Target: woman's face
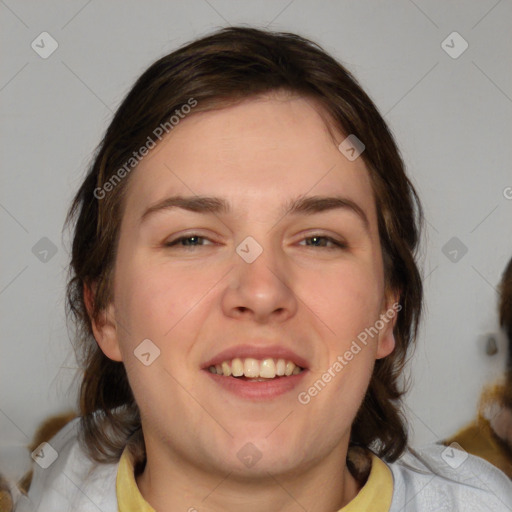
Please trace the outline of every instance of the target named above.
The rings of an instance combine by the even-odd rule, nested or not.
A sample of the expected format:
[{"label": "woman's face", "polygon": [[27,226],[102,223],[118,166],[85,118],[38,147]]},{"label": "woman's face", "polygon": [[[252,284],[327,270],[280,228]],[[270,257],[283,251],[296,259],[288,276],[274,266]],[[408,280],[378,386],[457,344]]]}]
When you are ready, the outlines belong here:
[{"label": "woman's face", "polygon": [[[128,186],[115,267],[113,301],[108,310],[109,323],[94,328],[96,337],[107,356],[123,361],[140,411],[148,453],[167,456],[181,466],[188,463],[206,471],[250,475],[302,470],[328,460],[337,466],[347,447],[351,425],[367,388],[376,358],[387,356],[393,349],[392,321],[379,322],[380,315],[388,311],[396,298],[385,297],[383,268],[375,205],[369,176],[362,158],[350,162],[337,147],[344,137],[334,142],[312,101],[275,94],[216,111],[197,113],[183,120],[133,172]],[[261,376],[259,380],[214,374],[208,369],[216,364],[230,372]],[[298,374],[287,376],[297,366],[304,369]],[[176,206],[178,195],[184,207]]]}]

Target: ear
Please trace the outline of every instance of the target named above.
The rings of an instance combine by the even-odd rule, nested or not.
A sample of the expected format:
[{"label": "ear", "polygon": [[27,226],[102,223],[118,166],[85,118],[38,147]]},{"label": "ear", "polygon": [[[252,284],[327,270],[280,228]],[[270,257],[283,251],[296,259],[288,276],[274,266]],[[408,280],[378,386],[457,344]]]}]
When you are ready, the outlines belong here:
[{"label": "ear", "polygon": [[376,355],[376,359],[381,359],[391,354],[395,347],[396,342],[394,335],[394,329],[399,312],[402,308],[399,302],[400,296],[398,293],[388,293],[384,302],[383,300],[384,306],[379,319],[384,325],[380,330],[379,334],[377,351]]},{"label": "ear", "polygon": [[99,313],[98,318],[93,318],[94,303],[97,286],[96,281],[90,285],[84,284],[84,300],[89,317],[91,321],[93,333],[94,337],[103,353],[112,360],[117,361],[122,361],[122,355],[120,350],[117,329],[117,325],[115,319],[115,308],[112,302],[104,309]]}]

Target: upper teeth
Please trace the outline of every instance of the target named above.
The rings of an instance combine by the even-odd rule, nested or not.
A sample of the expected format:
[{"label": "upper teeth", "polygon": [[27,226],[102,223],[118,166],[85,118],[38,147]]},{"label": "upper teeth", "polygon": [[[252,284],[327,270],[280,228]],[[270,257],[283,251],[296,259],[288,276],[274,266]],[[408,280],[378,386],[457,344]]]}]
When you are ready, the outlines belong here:
[{"label": "upper teeth", "polygon": [[230,361],[224,361],[220,364],[208,367],[210,372],[219,375],[239,377],[244,376],[248,378],[273,378],[277,376],[287,376],[299,374],[303,370],[291,361],[287,361],[283,359],[279,359],[267,358],[261,361],[253,358],[246,358],[244,359],[236,358]]}]

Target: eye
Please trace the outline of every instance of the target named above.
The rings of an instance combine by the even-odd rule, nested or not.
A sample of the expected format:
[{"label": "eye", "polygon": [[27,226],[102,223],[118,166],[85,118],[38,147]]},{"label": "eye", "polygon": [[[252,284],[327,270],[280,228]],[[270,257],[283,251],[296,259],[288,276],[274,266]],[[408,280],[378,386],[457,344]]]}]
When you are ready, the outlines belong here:
[{"label": "eye", "polygon": [[209,244],[199,243],[206,241],[211,242],[205,237],[200,236],[196,234],[192,234],[187,236],[183,236],[171,241],[165,242],[165,247],[176,247],[181,248],[181,247],[185,248],[196,247],[204,245],[212,245],[210,242]]},{"label": "eye", "polygon": [[[345,249],[349,246],[344,242],[340,241],[328,236],[320,235],[312,235],[305,238],[298,243],[303,246],[302,242],[306,242],[305,246],[314,248],[337,249]],[[215,244],[207,238],[196,234],[190,234],[192,235],[183,236],[171,241],[165,242],[164,247],[191,248]]]},{"label": "eye", "polygon": [[[320,247],[328,249],[345,249],[349,247],[345,242],[339,241],[333,238],[328,236],[318,235],[313,235],[303,239],[301,242],[305,241],[307,246],[312,247]],[[312,243],[306,243],[310,240]]]}]

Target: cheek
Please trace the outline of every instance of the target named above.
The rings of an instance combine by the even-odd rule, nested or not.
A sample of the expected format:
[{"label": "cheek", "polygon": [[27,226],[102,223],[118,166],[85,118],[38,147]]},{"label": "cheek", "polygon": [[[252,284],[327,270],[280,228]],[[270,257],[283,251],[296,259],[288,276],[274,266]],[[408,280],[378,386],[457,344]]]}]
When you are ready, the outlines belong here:
[{"label": "cheek", "polygon": [[306,278],[304,273],[301,279],[301,288],[298,292],[300,297],[306,297],[305,303],[325,325],[330,334],[337,340],[341,348],[347,340],[352,339],[363,329],[370,326],[377,320],[382,304],[384,286],[382,274],[377,265],[355,261],[345,265],[340,265],[337,269],[322,273],[316,272],[309,272]]},{"label": "cheek", "polygon": [[119,314],[131,336],[163,338],[176,323],[181,318],[197,304],[209,286],[209,281],[206,277],[204,271],[192,273],[173,268],[168,264],[159,264],[151,265],[146,261],[139,261],[135,258],[126,264],[121,266],[117,275],[118,283],[116,290],[116,315]]},{"label": "cheek", "polygon": [[[156,410],[165,402],[171,407],[181,407],[181,402],[189,398],[182,393],[178,383],[186,380],[187,369],[184,362],[193,343],[194,333],[188,314],[204,293],[199,279],[190,279],[188,274],[180,272],[160,264],[150,265],[148,260],[133,258],[119,266],[118,283],[116,291],[116,317],[120,316],[122,324],[118,330],[121,351],[131,388],[142,413],[151,416],[150,411]],[[147,366],[136,357],[140,344],[148,338],[157,348],[158,357]],[[149,359],[153,357],[154,346],[149,345]]]}]

